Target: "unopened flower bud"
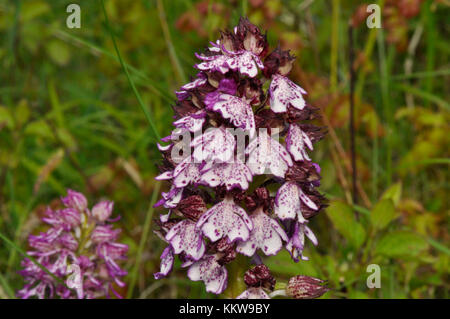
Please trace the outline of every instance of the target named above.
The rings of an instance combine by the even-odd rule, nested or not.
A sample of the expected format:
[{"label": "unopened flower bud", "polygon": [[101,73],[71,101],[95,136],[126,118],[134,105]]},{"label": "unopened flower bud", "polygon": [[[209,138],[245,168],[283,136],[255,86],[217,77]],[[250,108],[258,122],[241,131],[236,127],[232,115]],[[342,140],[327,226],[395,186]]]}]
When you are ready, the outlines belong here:
[{"label": "unopened flower bud", "polygon": [[69,189],[67,192],[67,196],[63,198],[62,199],[63,204],[68,207],[70,208],[74,208],[82,212],[87,208],[87,201],[86,197],[82,194],[78,192]]},{"label": "unopened flower bud", "polygon": [[286,288],[286,293],[287,295],[296,299],[310,299],[317,298],[321,296],[329,290],[325,285],[325,281],[317,278],[302,275],[298,275],[290,279]]},{"label": "unopened flower bud", "polygon": [[269,269],[266,265],[262,264],[254,267],[247,271],[244,276],[244,281],[248,287],[263,287],[270,290],[273,290],[276,282],[275,278],[271,275]]},{"label": "unopened flower bud", "polygon": [[278,47],[271,53],[267,56],[264,62],[265,69],[263,71],[264,75],[269,78],[272,75],[276,73],[286,76],[291,71],[295,58],[291,55],[290,55],[289,51],[282,51],[280,47]]},{"label": "unopened flower bud", "polygon": [[194,195],[186,198],[181,201],[180,202],[177,208],[184,216],[191,219],[195,221],[199,220],[198,219],[207,209],[206,205],[202,197],[198,195]]}]

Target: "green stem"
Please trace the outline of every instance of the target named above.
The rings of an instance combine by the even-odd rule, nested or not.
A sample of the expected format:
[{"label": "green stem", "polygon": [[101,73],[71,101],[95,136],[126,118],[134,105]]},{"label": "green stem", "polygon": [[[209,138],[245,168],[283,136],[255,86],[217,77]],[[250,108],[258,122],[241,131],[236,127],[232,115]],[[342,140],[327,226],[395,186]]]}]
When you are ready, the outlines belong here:
[{"label": "green stem", "polygon": [[2,288],[6,291],[5,292],[9,298],[14,298],[14,291],[9,284],[5,277],[0,273],[0,287],[4,287]]},{"label": "green stem", "polygon": [[44,266],[40,263],[34,258],[29,255],[23,250],[19,247],[13,242],[1,233],[0,234],[0,239],[1,239],[9,245],[15,250],[26,258],[28,259],[45,272],[55,280],[60,283],[66,285],[64,281],[63,280],[52,273]]},{"label": "green stem", "polygon": [[129,288],[127,294],[127,299],[131,299],[135,285],[137,280],[138,272],[141,262],[142,256],[147,239],[150,228],[154,210],[154,205],[158,197],[161,184],[158,180],[155,185],[155,187],[153,191],[151,200],[150,205],[145,218],[144,227],[141,236],[138,250],[135,264],[131,273],[131,278]]},{"label": "green stem", "polygon": [[228,271],[228,286],[223,295],[227,298],[234,299],[246,289],[246,286],[244,282],[244,274],[247,268],[248,264],[248,258],[239,254],[234,261],[229,264]]}]

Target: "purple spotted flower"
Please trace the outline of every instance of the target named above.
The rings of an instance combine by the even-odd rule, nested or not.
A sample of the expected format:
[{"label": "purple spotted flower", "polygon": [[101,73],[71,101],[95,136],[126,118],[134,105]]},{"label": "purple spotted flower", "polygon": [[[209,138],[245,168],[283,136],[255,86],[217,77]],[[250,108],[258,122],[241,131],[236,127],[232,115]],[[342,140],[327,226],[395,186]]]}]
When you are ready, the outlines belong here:
[{"label": "purple spotted flower", "polygon": [[175,127],[182,129],[185,129],[193,133],[201,129],[205,121],[206,112],[202,111],[198,111],[198,112],[192,114],[184,117],[178,120],[173,123]]},{"label": "purple spotted flower", "polygon": [[207,104],[207,108],[213,111],[220,112],[220,113],[224,119],[229,119],[234,126],[246,130],[250,132],[250,137],[253,137],[255,133],[255,123],[253,111],[250,105],[249,101],[233,95],[221,93],[217,96],[217,100],[210,104]]},{"label": "purple spotted flower", "polygon": [[289,252],[294,260],[297,262],[299,261],[299,255],[302,260],[308,260],[309,258],[302,255],[305,244],[305,235],[309,238],[314,245],[317,246],[318,242],[316,237],[310,228],[304,223],[294,222],[293,229],[291,236],[286,244],[286,248]]},{"label": "purple spotted flower", "polygon": [[[263,263],[265,259],[286,248],[294,261],[307,260],[303,253],[306,248],[305,235],[316,246],[318,241],[307,223],[324,207],[324,198],[315,188],[320,185],[320,166],[312,161],[309,152],[313,150],[313,145],[324,136],[324,129],[304,122],[316,118],[316,109],[305,102],[306,91],[288,78],[295,57],[278,47],[270,53],[266,35],[246,19],[242,19],[232,31],[226,31],[203,52],[195,55],[200,61],[195,67],[198,73],[191,81],[176,92],[178,99],[173,106],[174,114],[174,128],[170,135],[162,139],[165,144],[159,146],[163,159],[157,179],[171,183],[155,206],[162,206],[167,209],[155,222],[159,226],[154,232],[167,244],[161,256],[160,269],[154,273],[156,280],[165,277],[172,271],[176,257],[181,261],[181,268],[187,268],[187,277],[194,281],[203,281],[208,292],[246,299],[270,298],[275,287],[275,279]],[[226,290],[231,263],[239,263],[242,258],[248,258],[253,265],[243,277],[248,288],[237,296]]]},{"label": "purple spotted flower", "polygon": [[302,213],[302,207],[305,205],[314,210],[318,210],[317,204],[306,195],[302,190],[301,186],[295,182],[287,182],[281,186],[278,191],[275,200],[275,205],[274,207],[275,213],[281,220],[290,219],[295,219],[302,223],[306,221]]},{"label": "purple spotted flower", "polygon": [[307,134],[303,131],[301,129],[299,125],[295,123],[289,124],[289,130],[286,139],[287,148],[291,154],[293,159],[296,161],[311,161],[306,151],[306,148],[313,150],[313,146],[311,140]]},{"label": "purple spotted flower", "polygon": [[258,137],[251,142],[245,152],[249,155],[248,161],[251,172],[255,175],[263,175],[267,170],[272,174],[278,177],[283,178],[289,167],[293,165],[293,162],[285,147],[271,137],[263,130]]},{"label": "purple spotted flower", "polygon": [[183,252],[191,259],[197,261],[204,255],[205,251],[205,245],[203,240],[201,231],[196,226],[195,222],[187,219],[181,221],[172,227],[166,235],[165,239],[169,242],[175,254],[179,254]]},{"label": "purple spotted flower", "polygon": [[89,209],[85,195],[68,189],[68,195],[61,200],[65,208],[55,210],[48,208],[42,221],[51,226],[48,230],[37,235],[30,235],[28,239],[30,249],[27,253],[48,270],[54,276],[50,275],[29,259],[25,258],[22,262],[23,269],[19,272],[24,278],[25,284],[23,288],[17,292],[17,296],[24,299],[35,297],[42,299],[49,298],[100,298],[109,297],[112,293],[121,299],[121,296],[115,291],[114,286],[122,287],[126,284],[120,279],[128,273],[119,266],[120,260],[126,259],[127,245],[116,242],[120,233],[120,229],[114,229],[110,218],[113,210],[113,202],[107,201],[101,201]]},{"label": "purple spotted flower", "polygon": [[250,216],[253,226],[253,231],[251,231],[250,236],[248,240],[239,242],[236,248],[236,251],[247,256],[254,256],[256,249],[260,249],[266,255],[275,255],[280,251],[283,246],[283,241],[287,242],[288,238],[285,232],[275,219],[273,219],[266,214],[261,207]]},{"label": "purple spotted flower", "polygon": [[302,110],[306,104],[303,96],[307,92],[299,86],[294,83],[286,77],[282,75],[278,74],[274,74],[269,88],[270,100],[271,109],[277,113],[281,113],[286,112],[288,107],[291,106],[297,109]]},{"label": "purple spotted flower", "polygon": [[220,264],[216,255],[205,255],[201,260],[197,261],[190,266],[187,274],[189,278],[193,281],[197,281],[201,280],[205,283],[206,291],[217,294],[221,293],[226,289],[227,285],[227,280],[228,274],[226,268]]},{"label": "purple spotted flower", "polygon": [[220,185],[226,186],[227,191],[237,187],[243,190],[248,190],[249,184],[252,180],[253,176],[248,166],[238,159],[237,159],[232,163],[209,163],[204,166],[202,170],[201,182],[212,187],[216,187]]},{"label": "purple spotted flower", "polygon": [[211,128],[203,134],[197,137],[191,142],[191,146],[194,148],[193,155],[194,160],[198,163],[202,163],[203,161],[228,162],[233,156],[236,142],[234,137],[229,130],[222,126],[218,128]]},{"label": "purple spotted flower", "polygon": [[248,240],[250,232],[253,228],[253,224],[244,209],[236,204],[232,198],[226,197],[223,201],[213,206],[200,217],[196,226],[201,229],[204,235],[214,242],[226,236],[231,243],[237,240],[246,241]]}]

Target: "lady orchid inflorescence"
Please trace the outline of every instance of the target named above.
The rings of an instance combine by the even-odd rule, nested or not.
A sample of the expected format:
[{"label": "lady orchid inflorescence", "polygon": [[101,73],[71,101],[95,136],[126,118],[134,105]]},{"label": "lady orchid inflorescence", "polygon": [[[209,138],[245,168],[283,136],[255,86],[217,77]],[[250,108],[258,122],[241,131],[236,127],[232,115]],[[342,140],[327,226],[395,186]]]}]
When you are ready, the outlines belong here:
[{"label": "lady orchid inflorescence", "polygon": [[110,218],[113,210],[113,202],[107,201],[101,201],[89,210],[87,200],[83,194],[69,190],[67,196],[61,199],[65,208],[54,210],[47,207],[46,216],[41,220],[51,226],[47,231],[35,236],[31,234],[28,239],[31,250],[28,254],[49,271],[53,277],[28,258],[24,259],[22,263],[24,269],[19,272],[24,278],[26,283],[23,289],[18,292],[18,296],[25,299],[35,296],[41,299],[57,297],[66,299],[71,298],[94,298],[109,297],[111,292],[117,297],[121,297],[114,289],[114,284],[120,287],[125,286],[120,278],[128,273],[118,265],[119,261],[125,259],[128,249],[127,245],[116,242],[121,229],[114,229]]},{"label": "lady orchid inflorescence", "polygon": [[275,255],[283,248],[288,250],[294,261],[308,260],[303,254],[306,236],[314,245],[318,244],[316,237],[308,226],[308,221],[324,207],[322,195],[315,189],[320,179],[320,166],[309,159],[308,150],[313,150],[313,144],[325,136],[323,129],[303,122],[317,118],[317,110],[304,101],[305,91],[288,78],[294,59],[289,52],[277,48],[268,55],[268,43],[265,35],[246,19],[242,19],[232,32],[222,32],[221,37],[202,53],[195,55],[201,62],[195,66],[200,71],[192,82],[185,85],[176,93],[178,100],[173,107],[176,119],[173,132],[161,141],[171,143],[165,146],[157,144],[163,156],[162,173],[155,179],[171,181],[171,188],[155,206],[163,206],[170,211],[159,218],[157,234],[168,244],[162,254],[160,271],[154,275],[158,279],[167,276],[173,267],[175,255],[179,257],[191,281],[204,281],[207,291],[220,295],[226,289],[228,278],[227,264],[233,263],[238,253],[248,257],[255,267],[248,270],[244,278],[248,288],[238,298],[268,298],[276,282],[260,257]]}]

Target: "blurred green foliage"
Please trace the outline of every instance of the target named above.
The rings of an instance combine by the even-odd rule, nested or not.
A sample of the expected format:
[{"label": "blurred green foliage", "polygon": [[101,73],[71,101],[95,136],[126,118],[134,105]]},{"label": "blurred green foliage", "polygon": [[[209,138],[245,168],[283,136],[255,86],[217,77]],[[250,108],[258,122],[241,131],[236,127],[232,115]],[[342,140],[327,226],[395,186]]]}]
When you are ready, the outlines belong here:
[{"label": "blurred green foliage", "polygon": [[[448,1],[429,0],[375,1],[382,6],[382,29],[368,29],[364,22],[364,1],[334,1],[265,0],[232,1],[104,0],[111,27],[126,65],[159,134],[164,137],[171,132],[173,93],[189,76],[194,75],[195,54],[218,36],[219,30],[234,26],[241,15],[247,15],[252,22],[267,30],[272,48],[279,44],[297,55],[297,64],[293,71],[294,79],[309,92],[308,102],[321,108],[324,123],[331,134],[317,146],[313,159],[322,166],[322,190],[330,201],[328,209],[310,222],[319,239],[319,247],[308,245],[305,254],[310,260],[293,263],[286,251],[265,260],[281,283],[297,273],[328,279],[332,290],[323,298],[447,298],[450,284],[448,279],[450,254],[448,229],[449,205],[449,57],[450,50],[448,20],[450,9]],[[102,12],[100,1],[78,1],[81,7],[81,29],[67,29],[66,6],[73,1],[51,0],[0,0],[0,82],[0,232],[20,247],[27,249],[26,236],[41,230],[39,220],[45,207],[70,188],[85,192],[91,201],[104,197],[115,201],[115,213],[122,215],[123,241],[130,246],[127,284],[135,272],[137,280],[134,291],[121,290],[123,295],[146,298],[215,297],[204,292],[203,283],[188,281],[184,271],[176,267],[170,278],[159,281],[153,279],[164,243],[144,230],[152,219],[146,218],[155,184],[156,164],[160,159],[154,135],[144,116],[116,55]],[[352,204],[348,124],[349,95],[348,22],[353,21],[356,58],[356,132],[359,205]],[[22,284],[19,274],[21,255],[2,242],[0,246],[0,298],[11,297]],[[381,289],[368,289],[366,284],[368,264],[378,264],[381,268]],[[146,245],[138,254],[140,243]]]}]

